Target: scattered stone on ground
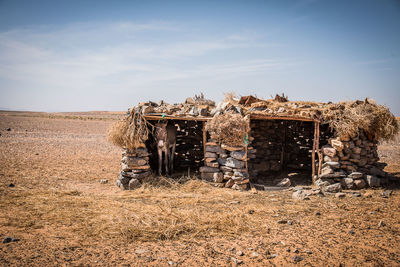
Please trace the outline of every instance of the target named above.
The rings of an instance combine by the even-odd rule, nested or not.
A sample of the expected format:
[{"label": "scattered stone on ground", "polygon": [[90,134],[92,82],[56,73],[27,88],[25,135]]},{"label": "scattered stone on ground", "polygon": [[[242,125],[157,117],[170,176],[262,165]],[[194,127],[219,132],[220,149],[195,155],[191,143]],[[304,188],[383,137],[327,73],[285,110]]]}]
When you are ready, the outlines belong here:
[{"label": "scattered stone on ground", "polygon": [[15,186],[12,182],[11,184],[10,182],[9,187],[15,187]]},{"label": "scattered stone on ground", "polygon": [[346,196],[346,194],[344,193],[339,192],[335,194],[335,197],[338,198],[345,198]]},{"label": "scattered stone on ground", "polygon": [[244,254],[244,252],[240,250],[239,249],[236,253],[236,255],[241,256],[245,255]]},{"label": "scattered stone on ground", "polygon": [[301,261],[304,259],[302,257],[295,255],[297,256],[295,256],[291,259],[296,263]]},{"label": "scattered stone on ground", "polygon": [[293,199],[300,200],[308,200],[310,199],[308,194],[306,194],[303,190],[300,190],[293,192],[292,197]]},{"label": "scattered stone on ground", "polygon": [[325,187],[325,191],[331,193],[336,193],[342,191],[342,187],[340,183],[336,183]]},{"label": "scattered stone on ground", "polygon": [[239,259],[237,259],[233,257],[231,257],[232,262],[236,265],[239,265],[243,263],[243,261]]},{"label": "scattered stone on ground", "polygon": [[289,222],[286,220],[278,220],[277,223],[280,224],[286,224]]},{"label": "scattered stone on ground", "polygon": [[20,241],[19,240],[18,238],[15,238],[7,236],[7,238],[6,236],[3,240],[3,243],[8,243]]},{"label": "scattered stone on ground", "polygon": [[100,179],[100,183],[103,184],[107,184],[108,183],[108,179]]}]

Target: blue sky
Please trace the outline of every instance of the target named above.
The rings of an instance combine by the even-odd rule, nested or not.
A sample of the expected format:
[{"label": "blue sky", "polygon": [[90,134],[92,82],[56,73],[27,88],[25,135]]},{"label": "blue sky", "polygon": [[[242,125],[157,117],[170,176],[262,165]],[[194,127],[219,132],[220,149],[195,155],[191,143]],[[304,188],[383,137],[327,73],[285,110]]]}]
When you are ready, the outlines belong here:
[{"label": "blue sky", "polygon": [[309,0],[285,1],[62,1],[39,1],[0,0],[0,107],[4,108],[45,111],[125,110],[138,102],[149,100],[157,101],[163,99],[171,103],[184,101],[186,97],[203,92],[206,97],[219,101],[223,98],[223,92],[235,92],[239,95],[255,94],[260,97],[268,98],[276,93],[285,93],[293,100],[334,101],[371,98],[390,107],[393,113],[400,114],[400,0],[346,1]]}]

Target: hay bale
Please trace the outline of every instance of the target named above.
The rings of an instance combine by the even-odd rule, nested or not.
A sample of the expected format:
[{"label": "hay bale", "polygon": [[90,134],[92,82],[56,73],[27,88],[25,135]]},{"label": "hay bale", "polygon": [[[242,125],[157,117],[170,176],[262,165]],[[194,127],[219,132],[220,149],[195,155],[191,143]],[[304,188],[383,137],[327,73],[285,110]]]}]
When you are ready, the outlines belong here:
[{"label": "hay bale", "polygon": [[206,131],[210,132],[211,138],[216,140],[220,143],[225,144],[231,146],[245,146],[245,139],[249,130],[249,121],[248,117],[244,117],[240,114],[230,113],[226,113],[214,116],[212,120],[208,121],[206,125]]}]

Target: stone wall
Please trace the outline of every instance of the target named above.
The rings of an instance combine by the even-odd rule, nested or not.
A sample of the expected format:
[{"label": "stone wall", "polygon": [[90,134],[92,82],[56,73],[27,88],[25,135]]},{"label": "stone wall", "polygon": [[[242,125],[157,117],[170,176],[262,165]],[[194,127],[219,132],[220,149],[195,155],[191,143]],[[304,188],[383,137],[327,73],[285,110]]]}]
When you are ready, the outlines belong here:
[{"label": "stone wall", "polygon": [[221,187],[225,187],[237,189],[247,189],[249,181],[249,174],[247,170],[246,159],[248,154],[254,154],[255,151],[250,149],[247,153],[243,147],[231,147],[217,144],[210,138],[206,144],[205,162],[205,166],[200,168],[201,175],[201,179],[211,182],[216,186]]},{"label": "stone wall", "polygon": [[341,137],[331,138],[328,145],[322,147],[321,149],[323,158],[322,162],[320,180],[316,181],[318,185],[322,184],[329,184],[340,183],[343,189],[361,189],[367,186],[376,187],[380,186],[385,180],[386,173],[383,170],[386,164],[377,162],[379,161],[377,150],[377,141],[367,137],[365,133],[361,131],[358,136],[350,137],[349,136]]},{"label": "stone wall", "polygon": [[125,190],[130,189],[134,189],[140,186],[145,180],[147,178],[151,175],[151,171],[149,163],[149,154],[146,148],[139,148],[134,151],[129,151],[125,150],[122,154],[121,166],[121,170],[120,175],[117,181],[117,186]]}]

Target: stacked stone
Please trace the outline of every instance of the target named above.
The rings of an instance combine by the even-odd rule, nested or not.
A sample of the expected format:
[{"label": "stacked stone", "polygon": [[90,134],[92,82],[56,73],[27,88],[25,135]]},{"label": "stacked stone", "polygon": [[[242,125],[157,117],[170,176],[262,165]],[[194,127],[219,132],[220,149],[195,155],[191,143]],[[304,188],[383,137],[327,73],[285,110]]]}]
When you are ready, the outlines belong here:
[{"label": "stacked stone", "polygon": [[218,144],[211,139],[206,143],[205,166],[200,168],[201,176],[202,179],[216,184],[214,186],[232,188],[239,190],[243,190],[248,188],[249,180],[249,174],[247,168],[246,169],[247,153],[243,147],[231,147]]},{"label": "stacked stone", "polygon": [[139,148],[132,151],[127,150],[122,153],[121,168],[120,176],[117,181],[117,186],[124,190],[133,189],[140,187],[143,182],[151,175],[151,172],[149,162],[149,156],[148,152],[146,148]]},{"label": "stacked stone", "polygon": [[368,185],[371,187],[379,187],[384,180],[386,174],[383,170],[385,163],[378,163],[379,159],[377,151],[377,142],[373,140],[369,140],[364,132],[360,132],[358,136],[353,137],[345,136],[329,139],[329,145],[322,147],[322,154],[323,158],[321,175],[319,176],[322,180],[331,184],[336,182],[340,182],[344,188],[353,189],[360,189],[364,188]]}]

